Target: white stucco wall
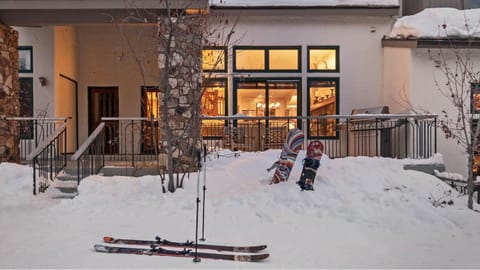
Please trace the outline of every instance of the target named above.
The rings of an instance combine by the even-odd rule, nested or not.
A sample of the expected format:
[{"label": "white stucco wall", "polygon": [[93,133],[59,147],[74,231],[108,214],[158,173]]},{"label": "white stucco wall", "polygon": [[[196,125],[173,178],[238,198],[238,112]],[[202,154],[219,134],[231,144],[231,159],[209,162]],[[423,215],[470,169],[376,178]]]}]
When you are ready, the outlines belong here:
[{"label": "white stucco wall", "polygon": [[[19,32],[19,46],[33,46],[33,73],[20,73],[19,77],[33,77],[34,106],[34,116],[38,116],[55,117],[55,89],[54,56],[54,31],[53,27],[15,27],[13,28]],[[43,88],[40,83],[39,77],[44,77],[48,80],[48,84]]]},{"label": "white stucco wall", "polygon": [[383,49],[384,55],[383,89],[382,94],[383,104],[388,105],[391,113],[400,113],[409,110],[409,102],[411,98],[411,62],[412,60],[410,48],[395,48],[387,47]]},{"label": "white stucco wall", "polygon": [[72,118],[67,121],[67,152],[73,152],[76,150],[76,131],[77,133],[75,122],[77,121],[75,113],[75,84],[59,76],[62,74],[70,78],[75,79],[77,78],[77,44],[75,27],[69,26],[57,26],[55,29],[55,34],[54,38],[55,42],[54,52],[55,56],[55,100],[60,102],[55,102],[55,115],[58,117],[68,117]]},{"label": "white stucco wall", "polygon": [[79,133],[80,141],[86,140],[88,133],[88,87],[95,86],[113,86],[118,87],[119,95],[119,117],[139,117],[141,114],[140,110],[141,90],[142,85],[154,86],[158,85],[158,78],[159,70],[157,66],[157,58],[154,54],[158,47],[156,39],[156,25],[145,28],[133,25],[124,25],[120,28],[109,25],[84,25],[76,27],[78,46],[77,54],[78,60],[79,102],[80,112]]},{"label": "white stucco wall", "polygon": [[[302,73],[280,73],[276,74],[270,73],[252,73],[247,77],[280,77],[285,76],[302,77],[302,95],[303,112],[306,113],[307,77],[339,77],[340,114],[350,114],[353,108],[378,106],[383,104],[382,90],[383,58],[383,51],[381,47],[382,36],[390,30],[391,21],[390,17],[331,15],[316,15],[312,11],[307,14],[268,16],[249,16],[245,14],[233,14],[227,20],[232,23],[238,20],[232,40],[236,42],[230,45],[255,46],[267,46],[272,45],[289,46],[302,46]],[[340,73],[306,73],[307,67],[307,46],[317,46],[320,45],[332,45],[340,47]],[[231,79],[229,87],[230,92],[229,96],[233,97]],[[229,62],[231,72],[232,61],[230,57]],[[232,98],[230,98],[230,108]]]},{"label": "white stucco wall", "polygon": [[[428,49],[412,49],[412,62],[411,97],[412,105],[416,108],[425,110],[429,112],[441,115],[444,109],[449,115],[455,119],[456,115],[454,108],[451,103],[446,97],[442,95],[435,83],[436,79],[442,88],[446,82],[444,76],[429,58]],[[465,176],[467,172],[467,157],[464,148],[458,145],[454,139],[446,139],[442,131],[438,128],[438,152],[442,154],[448,171],[459,173]],[[450,58],[449,62],[451,66],[455,66],[455,57],[448,57],[447,50],[443,50],[444,56]],[[438,51],[432,48],[433,53]],[[480,54],[476,54],[477,59]]]}]

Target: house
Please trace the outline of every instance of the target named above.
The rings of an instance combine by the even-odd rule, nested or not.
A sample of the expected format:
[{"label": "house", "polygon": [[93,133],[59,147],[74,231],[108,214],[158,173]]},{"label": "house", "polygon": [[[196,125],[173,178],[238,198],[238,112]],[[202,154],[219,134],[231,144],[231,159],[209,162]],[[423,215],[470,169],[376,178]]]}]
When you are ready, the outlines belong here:
[{"label": "house", "polygon": [[[478,38],[478,19],[480,15],[480,9],[460,10],[449,8],[438,8],[434,9],[426,9],[412,16],[404,17],[396,22],[392,30],[382,41],[384,49],[384,87],[385,103],[394,109],[412,109],[418,111],[426,111],[438,114],[442,116],[438,121],[445,121],[445,114],[456,123],[457,110],[452,104],[448,90],[448,84],[453,85],[452,81],[447,80],[443,70],[446,66],[451,69],[449,76],[456,76],[460,82],[454,86],[458,91],[458,95],[466,105],[465,111],[469,114],[473,110],[473,116],[478,113],[476,98],[478,94],[478,78],[468,76],[467,72],[478,73],[478,61],[480,57]],[[442,131],[438,135],[438,152],[443,153],[448,170],[466,175],[468,158],[465,147],[454,138],[445,136]],[[463,60],[467,68],[457,64],[459,60]],[[469,123],[465,128],[469,129]],[[457,136],[463,132],[458,132]],[[467,76],[463,77],[464,72]]]},{"label": "house", "polygon": [[[195,2],[194,10],[208,9],[209,29],[216,29],[216,37],[229,36],[231,41],[227,44],[210,39],[201,57],[204,72],[202,110],[204,115],[213,117],[203,121],[203,136],[217,143],[234,143],[246,150],[258,150],[280,146],[272,144],[275,130],[283,131],[295,126],[303,129],[309,139],[319,138],[327,142],[327,154],[333,157],[355,154],[379,155],[399,157],[429,157],[435,150],[436,144],[433,140],[434,126],[431,121],[428,127],[430,133],[409,135],[408,121],[377,119],[363,126],[356,126],[353,133],[349,133],[350,118],[320,118],[326,115],[350,115],[356,109],[389,106],[389,113],[400,113],[405,111],[389,99],[391,69],[386,71],[389,56],[388,48],[382,47],[382,37],[387,34],[398,16],[411,10],[411,1],[386,0],[312,1],[281,1],[211,0]],[[74,153],[95,129],[103,117],[137,118],[144,116],[158,116],[159,68],[157,30],[157,21],[151,15],[166,9],[155,1],[65,1],[39,1],[0,2],[0,19],[4,24],[13,26],[19,33],[19,48],[24,62],[31,67],[20,70],[20,81],[26,90],[25,96],[33,96],[33,109],[22,115],[37,116],[40,112],[51,117],[72,117],[67,122],[67,152]],[[143,136],[155,128],[142,124],[140,128],[143,135],[141,148],[130,147],[130,152],[143,151],[156,144],[154,138]],[[231,129],[224,129],[225,120],[221,116],[240,116]],[[356,149],[352,146],[360,137],[365,142]],[[187,6],[186,2],[174,1],[180,10]],[[419,146],[419,138],[413,136],[425,136],[425,141]],[[117,142],[113,137],[106,142],[110,145]],[[245,128],[240,129],[238,123],[245,121]],[[136,140],[132,137],[122,148]],[[222,137],[231,134],[229,141]],[[121,151],[112,147],[111,152]]]}]

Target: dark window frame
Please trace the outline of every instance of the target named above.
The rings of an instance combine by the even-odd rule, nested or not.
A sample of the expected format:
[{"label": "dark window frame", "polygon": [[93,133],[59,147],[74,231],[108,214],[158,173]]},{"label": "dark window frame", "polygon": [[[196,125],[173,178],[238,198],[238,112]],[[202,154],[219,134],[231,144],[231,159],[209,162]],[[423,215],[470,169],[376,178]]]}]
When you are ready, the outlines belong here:
[{"label": "dark window frame", "polygon": [[[228,94],[229,90],[228,83],[228,79],[224,77],[220,77],[222,78],[205,78],[203,79],[202,88],[202,92],[204,87],[207,87],[206,84],[206,83],[211,82],[222,82],[225,86],[225,90],[224,111],[224,116],[227,116],[228,114],[228,98],[229,98]],[[203,84],[204,82],[205,84]]]},{"label": "dark window frame", "polygon": [[[252,78],[233,78],[232,105],[232,116],[238,113],[237,111],[238,99],[237,97],[238,83],[245,82],[260,82],[265,83],[266,92],[268,92],[268,82],[277,81],[294,81],[298,84],[297,87],[297,116],[302,116],[302,77],[256,77]],[[300,119],[297,123],[297,128],[302,129],[302,122]],[[267,98],[266,103],[268,104],[269,100]],[[266,116],[269,117],[268,113]],[[265,96],[268,97],[268,95]]]},{"label": "dark window frame", "polygon": [[[302,70],[302,46],[234,46],[232,50],[233,66],[233,72],[237,72],[242,73],[246,72],[251,73],[264,73],[268,72],[273,73],[300,73]],[[269,50],[291,50],[298,50],[298,56],[297,63],[298,69],[270,69],[270,63]],[[237,69],[236,65],[237,61],[237,50],[263,50],[264,54],[264,63],[265,69]]]},{"label": "dark window frame", "polygon": [[[313,46],[307,46],[307,72],[312,73],[339,73],[340,71],[340,46],[336,45],[317,45]],[[321,49],[328,50],[335,50],[335,62],[336,68],[333,70],[326,70],[310,69],[310,51],[313,50],[323,50]]]},{"label": "dark window frame", "polygon": [[[318,82],[331,81],[335,82],[336,86],[335,97],[335,115],[339,115],[340,108],[339,104],[340,100],[340,77],[307,77],[307,87],[306,89],[307,93],[306,115],[310,117],[311,108],[310,104],[311,102],[310,91],[311,85],[312,87],[313,82]],[[315,136],[311,135],[310,124],[310,119],[307,119],[307,139],[339,139],[339,131],[336,131],[334,136]],[[340,120],[336,119],[337,126]]]},{"label": "dark window frame", "polygon": [[[204,46],[202,49],[202,59],[203,57],[203,50],[223,50],[224,54],[224,67],[221,69],[203,69],[203,67],[202,68],[202,70],[205,74],[205,72],[212,73],[227,73],[228,69],[228,62],[229,64],[228,57],[228,47],[224,46]],[[202,62],[202,67],[203,65],[203,63]]]}]

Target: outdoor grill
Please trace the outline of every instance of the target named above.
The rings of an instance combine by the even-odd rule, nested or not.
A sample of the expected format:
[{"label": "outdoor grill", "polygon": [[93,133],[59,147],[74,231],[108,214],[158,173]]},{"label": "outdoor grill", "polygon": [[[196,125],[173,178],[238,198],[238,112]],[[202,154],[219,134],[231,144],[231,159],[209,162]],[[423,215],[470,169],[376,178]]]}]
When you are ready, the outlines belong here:
[{"label": "outdoor grill", "polygon": [[[372,155],[372,151],[378,154],[378,150],[380,150],[380,156],[387,157],[392,157],[391,124],[387,118],[378,119],[368,117],[370,118],[360,118],[352,119],[350,123],[351,138],[348,139],[355,141],[352,145],[356,145],[356,149],[354,149],[355,155]],[[358,108],[353,109],[351,114],[356,115],[369,114],[373,115],[378,114],[389,114],[389,106],[376,106],[378,107]]]},{"label": "outdoor grill", "polygon": [[363,114],[389,114],[389,107],[387,106],[376,106],[378,107],[361,108],[353,109],[351,113],[352,115]]}]

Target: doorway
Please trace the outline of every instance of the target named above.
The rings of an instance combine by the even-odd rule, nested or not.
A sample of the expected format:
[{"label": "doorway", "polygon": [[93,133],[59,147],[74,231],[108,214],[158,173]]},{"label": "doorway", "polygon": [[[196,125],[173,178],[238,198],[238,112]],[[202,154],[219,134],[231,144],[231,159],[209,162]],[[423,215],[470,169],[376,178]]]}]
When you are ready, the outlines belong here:
[{"label": "doorway", "polygon": [[[267,117],[265,120],[238,120],[239,129],[243,126],[245,130],[245,134],[252,134],[255,138],[255,145],[259,145],[262,149],[273,148],[281,148],[284,142],[286,135],[291,128],[300,128],[301,122],[294,118],[301,114],[301,100],[300,83],[300,79],[282,79],[278,80],[270,79],[253,79],[249,80],[241,80],[234,82],[234,102],[233,113],[243,116],[258,117]],[[258,144],[257,140],[262,140]],[[271,119],[269,117],[276,117]]]},{"label": "doorway", "polygon": [[[119,117],[118,102],[118,87],[88,87],[88,100],[89,122],[89,134],[92,133],[101,122],[102,117]],[[106,122],[105,133],[105,154],[117,154],[119,148],[118,133],[119,135],[118,126],[118,121],[113,121],[109,122]]]}]

